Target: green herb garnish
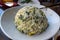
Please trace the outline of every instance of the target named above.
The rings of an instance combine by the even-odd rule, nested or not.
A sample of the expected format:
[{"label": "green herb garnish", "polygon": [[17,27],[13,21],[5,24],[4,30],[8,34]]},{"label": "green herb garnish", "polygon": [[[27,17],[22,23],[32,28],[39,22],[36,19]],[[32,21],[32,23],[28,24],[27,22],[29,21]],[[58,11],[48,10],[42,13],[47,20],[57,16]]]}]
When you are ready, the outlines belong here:
[{"label": "green herb garnish", "polygon": [[26,12],[29,16],[30,13],[26,11]]},{"label": "green herb garnish", "polygon": [[23,20],[23,16],[21,14],[19,18],[22,20]]}]

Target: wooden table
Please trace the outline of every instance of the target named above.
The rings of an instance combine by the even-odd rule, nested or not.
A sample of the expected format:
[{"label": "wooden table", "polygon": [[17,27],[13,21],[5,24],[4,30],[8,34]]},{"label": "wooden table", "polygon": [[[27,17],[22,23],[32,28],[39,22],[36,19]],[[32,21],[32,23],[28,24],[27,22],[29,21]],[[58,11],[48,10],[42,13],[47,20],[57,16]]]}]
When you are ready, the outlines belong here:
[{"label": "wooden table", "polygon": [[50,8],[53,10],[60,16],[60,4],[59,6],[53,7]]},{"label": "wooden table", "polygon": [[[0,40],[11,40],[5,36],[2,32],[0,28]],[[56,13],[57,11],[57,13],[60,17],[60,5],[57,7],[51,7],[51,9],[55,11]],[[52,40],[52,38],[48,39],[51,40]]]}]

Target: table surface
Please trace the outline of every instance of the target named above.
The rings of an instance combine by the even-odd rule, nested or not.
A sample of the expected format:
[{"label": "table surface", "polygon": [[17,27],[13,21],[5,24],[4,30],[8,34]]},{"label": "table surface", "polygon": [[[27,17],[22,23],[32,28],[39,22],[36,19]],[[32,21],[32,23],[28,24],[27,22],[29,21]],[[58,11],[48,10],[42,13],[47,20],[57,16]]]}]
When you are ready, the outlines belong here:
[{"label": "table surface", "polygon": [[[0,40],[12,40],[8,38],[3,34],[3,33],[0,28]],[[55,11],[56,13],[57,11],[57,13],[60,17],[60,5],[57,7],[51,7],[51,9]],[[0,8],[0,18],[1,16],[1,15],[4,11]],[[48,39],[51,40],[52,40],[52,38]]]}]

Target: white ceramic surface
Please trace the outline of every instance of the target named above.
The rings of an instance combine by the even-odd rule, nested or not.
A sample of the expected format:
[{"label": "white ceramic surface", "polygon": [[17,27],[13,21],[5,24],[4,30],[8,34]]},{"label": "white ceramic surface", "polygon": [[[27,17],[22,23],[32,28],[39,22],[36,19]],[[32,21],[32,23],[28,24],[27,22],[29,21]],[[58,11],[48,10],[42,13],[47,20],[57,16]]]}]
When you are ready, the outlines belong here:
[{"label": "white ceramic surface", "polygon": [[[42,33],[39,35],[32,36],[28,36],[19,32],[16,28],[14,22],[14,18],[16,14],[16,13],[19,9],[23,7],[24,6],[20,6],[12,8],[6,10],[2,16],[1,19],[1,29],[4,33],[5,35],[14,40],[44,40],[48,39],[56,34],[59,29],[59,16],[56,14],[57,13],[52,10],[48,8],[46,12],[46,10],[42,10],[44,11],[46,16],[48,20],[49,25],[47,29]],[[41,6],[40,5],[40,7],[41,7]]]}]

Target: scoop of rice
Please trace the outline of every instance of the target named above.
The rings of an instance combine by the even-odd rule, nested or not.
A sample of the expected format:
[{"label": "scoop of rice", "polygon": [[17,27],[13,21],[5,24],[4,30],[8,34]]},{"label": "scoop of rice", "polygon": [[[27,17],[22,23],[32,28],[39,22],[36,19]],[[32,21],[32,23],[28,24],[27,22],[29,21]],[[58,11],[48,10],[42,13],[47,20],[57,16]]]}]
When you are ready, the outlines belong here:
[{"label": "scoop of rice", "polygon": [[43,11],[40,9],[36,7],[31,6],[27,6],[22,8],[17,12],[17,13],[15,17],[15,23],[16,27],[20,32],[30,35],[39,34],[45,30],[48,26],[47,18],[46,17]]}]

